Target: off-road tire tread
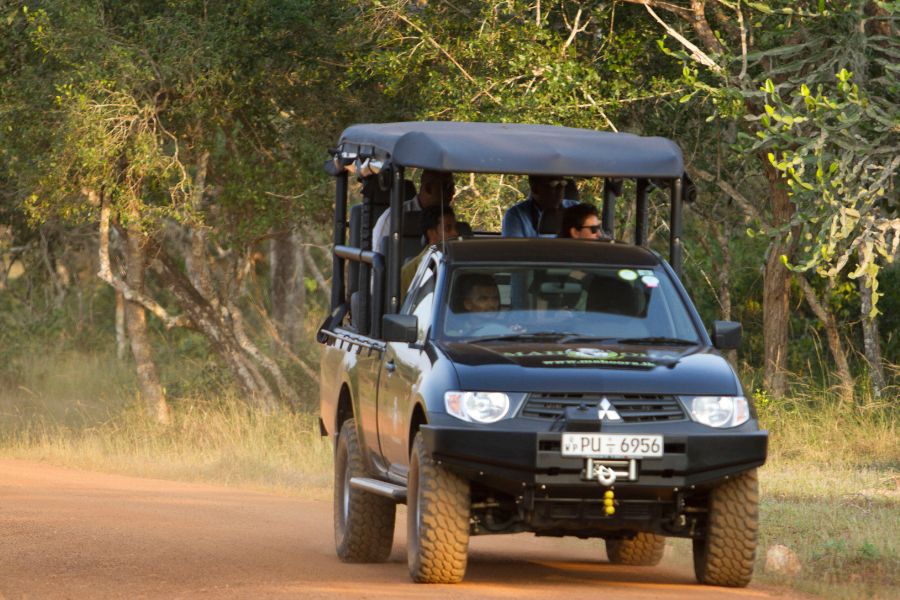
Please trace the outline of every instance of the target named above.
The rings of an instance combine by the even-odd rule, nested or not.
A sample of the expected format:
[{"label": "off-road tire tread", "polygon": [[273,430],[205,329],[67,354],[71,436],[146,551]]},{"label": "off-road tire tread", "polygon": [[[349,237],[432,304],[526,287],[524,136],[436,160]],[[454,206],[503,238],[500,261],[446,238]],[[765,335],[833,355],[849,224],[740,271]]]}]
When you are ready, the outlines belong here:
[{"label": "off-road tire tread", "polygon": [[[470,513],[470,487],[468,482],[436,463],[428,453],[421,435],[417,433],[412,450],[408,507],[408,564],[412,580],[418,583],[457,583],[463,580],[467,565]],[[417,543],[412,539],[415,534],[413,523],[416,499],[412,497],[418,485],[422,486],[418,498],[420,521]]]},{"label": "off-road tire tread", "polygon": [[656,566],[661,560],[665,550],[665,537],[640,531],[633,539],[606,540],[606,551],[610,563],[633,566]]},{"label": "off-road tire tread", "polygon": [[342,530],[339,516],[342,509],[342,492],[344,477],[341,461],[342,444],[347,454],[346,461],[352,477],[368,477],[359,443],[354,419],[348,419],[341,427],[335,459],[334,502],[334,518],[335,540],[337,554],[341,561],[349,563],[375,563],[384,562],[389,558],[393,541],[393,537],[396,514],[396,505],[392,500],[355,488],[350,488],[349,507],[346,526]]},{"label": "off-road tire tread", "polygon": [[706,540],[694,540],[694,567],[697,580],[702,584],[732,587],[746,587],[752,578],[755,561],[758,537],[758,511],[759,497],[757,471],[753,470],[742,474],[717,487],[711,492]]}]

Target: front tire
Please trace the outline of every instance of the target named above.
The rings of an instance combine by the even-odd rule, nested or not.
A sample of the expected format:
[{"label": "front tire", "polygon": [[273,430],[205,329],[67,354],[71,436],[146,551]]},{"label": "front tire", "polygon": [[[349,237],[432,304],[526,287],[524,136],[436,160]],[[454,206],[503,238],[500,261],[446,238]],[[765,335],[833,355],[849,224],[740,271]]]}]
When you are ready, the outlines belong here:
[{"label": "front tire", "polygon": [[665,537],[649,533],[642,532],[635,535],[633,539],[605,540],[607,555],[610,563],[633,566],[655,566],[661,561],[665,548]]},{"label": "front tire", "polygon": [[758,533],[758,479],[756,469],[735,477],[713,490],[710,497],[707,529],[705,539],[693,540],[694,569],[697,581],[704,584],[732,587],[746,587],[751,580],[755,561]]},{"label": "front tire", "polygon": [[468,482],[437,464],[427,452],[421,433],[417,433],[413,445],[410,463],[407,498],[408,532],[408,563],[411,579],[418,583],[459,583],[463,578],[466,571],[470,513],[470,487]]},{"label": "front tire", "polygon": [[374,563],[387,561],[391,551],[396,513],[396,504],[390,499],[378,496],[350,486],[351,477],[367,477],[362,452],[358,438],[354,418],[343,422],[339,435],[335,458],[334,497],[334,530],[337,555],[345,563]]}]

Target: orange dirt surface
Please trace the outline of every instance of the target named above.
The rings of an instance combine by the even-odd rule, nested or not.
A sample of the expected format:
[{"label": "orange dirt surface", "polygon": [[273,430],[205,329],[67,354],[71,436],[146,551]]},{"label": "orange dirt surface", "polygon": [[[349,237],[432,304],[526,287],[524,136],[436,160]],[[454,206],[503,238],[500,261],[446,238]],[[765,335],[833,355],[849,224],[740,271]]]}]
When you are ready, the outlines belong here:
[{"label": "orange dirt surface", "polygon": [[698,586],[685,562],[668,557],[661,566],[652,568],[619,567],[606,563],[602,541],[537,538],[529,534],[472,537],[466,580],[458,585],[416,585],[408,579],[405,551],[405,509],[400,506],[392,556],[386,564],[353,565],[340,563],[334,553],[331,503],[239,490],[226,487],[96,473],[19,460],[0,460],[0,599],[79,598],[366,598],[378,599],[443,598],[506,599],[659,598],[686,599],[794,597],[788,591],[763,588],[731,589]]}]

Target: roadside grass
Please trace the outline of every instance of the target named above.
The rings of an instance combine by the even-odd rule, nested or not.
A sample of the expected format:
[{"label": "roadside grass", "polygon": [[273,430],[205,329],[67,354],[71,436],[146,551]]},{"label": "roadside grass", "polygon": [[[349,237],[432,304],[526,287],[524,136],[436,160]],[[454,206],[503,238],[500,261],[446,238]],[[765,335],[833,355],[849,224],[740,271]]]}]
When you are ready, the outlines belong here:
[{"label": "roadside grass", "polygon": [[[812,391],[776,401],[757,397],[761,421],[770,431],[769,463],[761,470],[761,530],[756,579],[760,581],[785,585],[827,598],[900,598],[900,433],[898,423],[897,389],[892,389],[879,401],[869,397],[851,405],[844,405],[826,393]],[[766,550],[774,544],[783,544],[798,554],[803,571],[795,578],[766,573],[764,569]]]},{"label": "roadside grass", "polygon": [[148,477],[216,483],[314,498],[330,497],[332,453],[329,443],[319,435],[317,415],[279,408],[267,414],[254,410],[232,394],[213,399],[206,397],[181,397],[172,401],[173,423],[165,428],[149,421],[134,394],[134,384],[129,365],[121,365],[114,356],[88,355],[70,351],[49,352],[21,362],[16,372],[17,385],[0,385],[0,456],[43,461],[61,465]]},{"label": "roadside grass", "polygon": [[[319,436],[316,415],[279,410],[264,415],[213,384],[206,393],[179,383],[182,394],[172,399],[173,424],[165,429],[147,421],[135,396],[131,366],[103,353],[52,349],[18,358],[13,372],[0,373],[0,456],[44,461],[80,468],[150,477],[216,483],[319,499],[330,497],[332,454],[329,443]],[[789,587],[827,598],[900,598],[900,443],[896,389],[879,403],[870,398],[851,406],[842,406],[829,394],[809,388],[783,400],[756,395],[761,421],[770,432],[769,461],[761,470],[761,530],[755,582]],[[766,551],[774,544],[783,544],[799,555],[803,570],[795,579],[764,572]],[[196,381],[197,371],[208,380],[214,378],[203,361],[182,363],[179,381]],[[671,539],[675,560],[690,569],[690,543]]]}]

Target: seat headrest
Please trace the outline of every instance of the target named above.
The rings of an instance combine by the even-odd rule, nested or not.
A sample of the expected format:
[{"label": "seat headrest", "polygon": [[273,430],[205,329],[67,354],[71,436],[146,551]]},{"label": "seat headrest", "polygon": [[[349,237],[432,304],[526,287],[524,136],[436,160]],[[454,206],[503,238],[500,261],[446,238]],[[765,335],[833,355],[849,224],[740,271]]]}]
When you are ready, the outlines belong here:
[{"label": "seat headrest", "polygon": [[586,310],[590,312],[599,312],[636,317],[640,316],[643,310],[640,291],[629,282],[616,277],[597,277],[589,284],[586,302]]},{"label": "seat headrest", "polygon": [[558,235],[562,221],[562,210],[558,209],[549,209],[544,211],[543,211],[539,220],[537,230],[539,235]]}]

